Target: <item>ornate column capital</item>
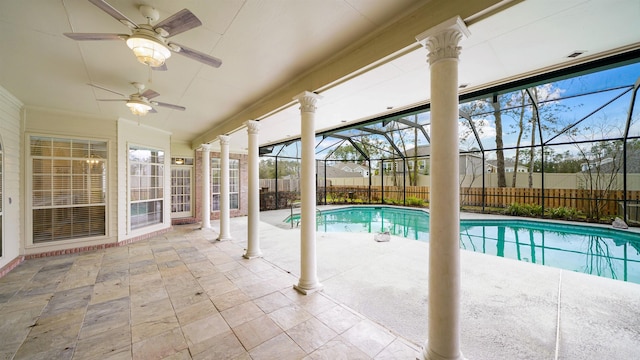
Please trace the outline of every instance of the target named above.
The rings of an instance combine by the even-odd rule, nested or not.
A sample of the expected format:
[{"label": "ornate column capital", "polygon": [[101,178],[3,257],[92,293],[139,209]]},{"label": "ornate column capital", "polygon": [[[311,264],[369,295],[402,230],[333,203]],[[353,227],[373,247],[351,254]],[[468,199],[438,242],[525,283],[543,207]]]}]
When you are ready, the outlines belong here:
[{"label": "ornate column capital", "polygon": [[201,149],[204,151],[211,151],[213,149],[213,145],[208,143],[204,143],[206,144],[201,144]]},{"label": "ornate column capital", "polygon": [[309,91],[305,91],[293,97],[293,100],[297,100],[300,104],[300,108],[301,112],[315,112],[316,108],[315,104],[316,104],[317,100],[322,99],[322,96]]},{"label": "ornate column capital", "polygon": [[446,21],[416,36],[416,40],[428,49],[428,56],[429,64],[431,65],[440,60],[445,59],[453,59],[457,60],[461,49],[458,45],[463,36],[467,37],[471,34],[461,18],[457,16]]},{"label": "ornate column capital", "polygon": [[219,142],[220,141],[220,146],[229,145],[230,140],[230,136],[226,135],[219,135],[218,138]]},{"label": "ornate column capital", "polygon": [[247,130],[248,134],[258,134],[260,129],[260,125],[258,121],[253,120],[249,120],[245,122],[246,127],[247,125]]}]

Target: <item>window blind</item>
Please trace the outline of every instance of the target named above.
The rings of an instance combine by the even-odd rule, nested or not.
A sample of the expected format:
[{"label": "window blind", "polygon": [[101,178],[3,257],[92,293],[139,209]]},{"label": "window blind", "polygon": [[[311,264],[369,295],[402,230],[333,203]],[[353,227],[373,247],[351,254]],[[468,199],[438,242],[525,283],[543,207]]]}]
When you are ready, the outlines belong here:
[{"label": "window blind", "polygon": [[33,243],[41,243],[106,235],[106,219],[107,163],[108,147],[106,141],[101,141],[31,136],[30,141],[31,171],[31,184],[32,196],[31,200]]}]

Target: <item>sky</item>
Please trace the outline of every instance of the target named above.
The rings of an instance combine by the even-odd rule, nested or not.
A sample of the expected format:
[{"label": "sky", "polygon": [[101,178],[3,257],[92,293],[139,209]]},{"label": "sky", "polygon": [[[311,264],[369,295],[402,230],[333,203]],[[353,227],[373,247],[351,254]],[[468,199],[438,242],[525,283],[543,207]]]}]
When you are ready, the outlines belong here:
[{"label": "sky", "polygon": [[[544,125],[542,136],[545,143],[551,145],[587,140],[599,140],[622,137],[624,132],[633,94],[633,87],[640,77],[640,62],[536,86],[539,102],[538,108]],[[485,103],[484,112],[472,116],[484,150],[496,149],[496,128],[492,108]],[[516,147],[518,134],[520,110],[516,111],[503,111],[502,122],[504,147]],[[480,147],[465,120],[461,119],[459,125],[460,147],[462,151]],[[524,118],[526,129],[520,141],[520,146],[528,146],[531,142],[530,120],[535,108],[530,104],[525,106]],[[331,150],[329,145],[343,143],[342,139],[329,138],[325,139],[318,137],[316,141],[316,153],[322,158]],[[629,137],[640,137],[640,99],[636,99],[636,106],[629,133]],[[430,134],[430,112],[425,112],[405,117],[411,121],[418,121]],[[571,154],[577,154],[577,148],[575,144],[554,145],[554,153],[563,153],[568,150]],[[300,145],[294,143],[286,148],[280,155],[300,157]],[[413,128],[404,131],[406,148],[410,149],[415,145]],[[428,141],[419,131],[417,145],[428,145]],[[535,137],[535,144],[541,144],[540,134],[536,130]],[[347,136],[363,132],[355,130],[343,132]],[[507,99],[515,94],[501,94],[501,99]],[[558,133],[571,125],[571,132]],[[399,136],[396,131],[393,136],[397,143]],[[463,103],[462,107],[470,105]],[[374,136],[380,139],[384,137]]]}]

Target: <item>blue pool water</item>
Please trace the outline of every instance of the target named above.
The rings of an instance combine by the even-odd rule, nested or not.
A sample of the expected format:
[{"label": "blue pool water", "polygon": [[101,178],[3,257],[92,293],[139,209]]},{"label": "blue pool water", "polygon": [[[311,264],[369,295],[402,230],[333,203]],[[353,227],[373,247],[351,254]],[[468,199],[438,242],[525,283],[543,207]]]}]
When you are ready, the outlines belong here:
[{"label": "blue pool water", "polygon": [[[612,229],[526,220],[460,220],[460,245],[462,249],[585,273],[629,282],[640,283],[640,234]],[[319,212],[317,219],[317,230],[324,232],[362,232],[375,233],[387,231],[394,235],[421,241],[429,241],[429,213],[414,209],[383,207],[350,207]]]}]

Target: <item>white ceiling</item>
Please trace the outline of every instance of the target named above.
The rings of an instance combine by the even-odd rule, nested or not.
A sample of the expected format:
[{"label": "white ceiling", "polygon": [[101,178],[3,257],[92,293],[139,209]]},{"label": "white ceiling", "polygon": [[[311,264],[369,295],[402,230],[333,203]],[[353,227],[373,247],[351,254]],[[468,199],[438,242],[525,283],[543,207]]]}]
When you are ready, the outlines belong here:
[{"label": "white ceiling", "polygon": [[[123,41],[76,42],[61,34],[65,32],[129,33],[127,28],[86,0],[1,0],[0,5],[0,84],[28,106],[89,115],[87,122],[121,118],[136,119],[121,102],[98,102],[98,98],[118,98],[114,94],[91,87],[86,83],[95,83],[125,94],[136,92],[129,82],[141,82],[161,94],[156,100],[187,107],[184,112],[163,108],[140,119],[141,123],[170,131],[174,141],[190,142],[245,110],[379,28],[398,20],[420,6],[443,2],[434,0],[208,0],[106,0],[114,7],[133,20],[144,23],[137,6],[143,3],[158,8],[161,20],[184,8],[189,8],[204,25],[171,38],[176,42],[222,59],[223,65],[217,69],[175,54],[167,62],[169,71],[150,73],[144,65],[138,63]],[[470,84],[464,91],[470,91],[512,78],[598,57],[605,53],[640,47],[640,0],[525,0],[484,19],[471,21],[469,25],[471,36],[461,42],[460,83]],[[416,45],[405,50],[404,55],[383,63],[360,75],[320,91],[323,98],[317,103],[316,129],[321,130],[372,117],[429,100],[429,74],[425,50]],[[300,135],[299,108],[291,103],[270,116],[261,116],[260,142],[265,144]],[[233,151],[246,149],[246,131],[231,131]],[[576,60],[565,57],[576,50],[586,51]]]}]

